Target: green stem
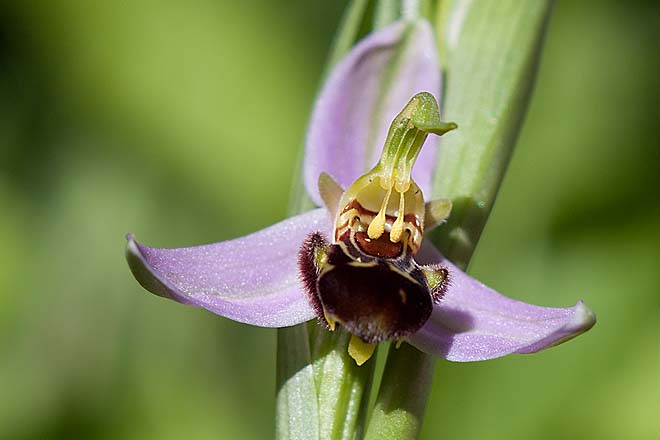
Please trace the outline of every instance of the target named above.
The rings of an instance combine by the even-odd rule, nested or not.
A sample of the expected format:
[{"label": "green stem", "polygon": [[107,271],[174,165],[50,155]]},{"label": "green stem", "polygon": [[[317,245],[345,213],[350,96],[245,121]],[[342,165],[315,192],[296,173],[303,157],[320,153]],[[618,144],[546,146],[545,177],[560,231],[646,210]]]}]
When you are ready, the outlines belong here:
[{"label": "green stem", "polygon": [[277,330],[277,388],[276,411],[276,438],[282,440],[296,440],[319,439],[319,419],[318,404],[316,398],[316,387],[311,363],[310,350],[308,339],[307,328],[305,324]]},{"label": "green stem", "polygon": [[315,322],[311,322],[309,326],[314,376],[317,390],[319,413],[319,429],[320,439],[352,440],[361,436],[365,418],[375,363],[375,357],[360,367],[347,355],[347,347],[351,335],[340,327],[334,332],[329,332]]},{"label": "green stem", "polygon": [[373,20],[373,28],[374,30],[382,28],[390,24],[399,19],[402,9],[402,0],[377,0]]},{"label": "green stem", "polygon": [[332,67],[338,63],[345,54],[349,51],[360,36],[360,32],[363,27],[369,0],[353,0],[348,6],[343,16],[341,21],[329,55],[323,77],[326,77]]},{"label": "green stem", "polygon": [[402,0],[401,9],[401,15],[403,19],[413,20],[419,18],[420,12],[421,0]]},{"label": "green stem", "polygon": [[390,348],[378,396],[364,440],[397,439],[412,439],[416,438],[421,427],[423,415],[426,407],[434,369],[435,359],[417,350],[408,344],[404,344],[398,349],[392,344]]}]

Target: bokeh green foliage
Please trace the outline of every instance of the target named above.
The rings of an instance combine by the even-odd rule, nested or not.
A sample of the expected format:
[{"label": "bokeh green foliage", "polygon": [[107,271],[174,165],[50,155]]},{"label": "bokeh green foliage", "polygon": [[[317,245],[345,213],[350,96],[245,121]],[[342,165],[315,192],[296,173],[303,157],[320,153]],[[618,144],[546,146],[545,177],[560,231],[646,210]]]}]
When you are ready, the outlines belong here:
[{"label": "bokeh green foliage", "polygon": [[[149,245],[178,246],[215,241],[248,233],[284,217],[305,126],[333,32],[344,6],[338,2],[151,2],[109,3],[64,0],[49,2],[3,2],[0,8],[0,439],[271,438],[274,427],[275,331],[241,325],[149,295],[134,281],[123,259],[123,235],[130,230]],[[655,439],[660,432],[660,342],[660,175],[658,115],[660,100],[657,47],[660,11],[657,2],[590,1],[558,1],[553,10],[535,94],[511,165],[470,272],[510,296],[547,306],[567,306],[580,296],[597,312],[600,321],[591,332],[568,344],[534,356],[515,356],[474,364],[438,363],[422,438],[544,438]]]}]

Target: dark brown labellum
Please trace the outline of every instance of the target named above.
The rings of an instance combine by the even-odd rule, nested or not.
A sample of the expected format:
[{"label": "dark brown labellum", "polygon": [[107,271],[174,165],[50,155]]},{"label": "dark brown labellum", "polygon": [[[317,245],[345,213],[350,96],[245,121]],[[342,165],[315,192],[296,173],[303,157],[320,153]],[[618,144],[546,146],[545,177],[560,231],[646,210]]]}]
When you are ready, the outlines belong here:
[{"label": "dark brown labellum", "polygon": [[[330,269],[321,273],[317,285],[318,295],[327,314],[334,317],[352,333],[366,342],[373,343],[405,337],[417,331],[428,319],[432,311],[433,301],[423,274],[413,261],[395,262],[380,259],[365,263],[358,262],[348,258],[339,245],[332,245],[328,252]],[[408,267],[401,263],[410,263]]]},{"label": "dark brown labellum", "polygon": [[[310,302],[320,320],[332,327],[326,319],[338,322],[351,333],[368,343],[405,338],[420,329],[430,317],[434,303],[440,300],[447,286],[448,276],[447,268],[431,266],[420,267],[408,253],[398,253],[396,258],[377,257],[364,253],[358,239],[356,243],[348,239],[348,233],[338,244],[331,244],[318,232],[309,236],[302,246],[299,256],[299,266],[303,283]],[[433,281],[434,285],[430,286],[425,272],[433,271],[437,276]]]}]

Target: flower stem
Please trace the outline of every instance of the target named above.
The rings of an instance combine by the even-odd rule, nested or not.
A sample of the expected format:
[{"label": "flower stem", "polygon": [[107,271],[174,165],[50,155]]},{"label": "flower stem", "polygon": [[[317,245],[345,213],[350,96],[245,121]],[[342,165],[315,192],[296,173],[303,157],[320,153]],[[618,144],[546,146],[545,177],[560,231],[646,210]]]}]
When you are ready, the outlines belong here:
[{"label": "flower stem", "polygon": [[310,350],[308,339],[307,327],[304,324],[277,330],[277,379],[276,422],[276,439],[281,440],[299,440],[319,438],[319,414],[313,370],[311,364]]},{"label": "flower stem", "polygon": [[401,4],[402,0],[377,0],[375,7],[373,21],[373,28],[374,30],[382,28],[396,21],[400,17],[402,5]]},{"label": "flower stem", "polygon": [[424,354],[408,344],[404,344],[398,349],[391,344],[377,400],[365,436],[365,440],[396,439],[416,439],[421,428],[423,415],[426,407],[435,364],[435,359],[431,356]]},{"label": "flower stem", "polygon": [[332,45],[327,61],[325,71],[323,77],[327,76],[331,68],[340,61],[340,60],[351,48],[358,39],[360,30],[364,20],[369,1],[367,0],[353,0],[347,7],[339,26],[338,31]]},{"label": "flower stem", "polygon": [[309,326],[312,360],[315,381],[317,389],[319,416],[319,433],[321,439],[352,440],[360,437],[363,429],[375,363],[375,357],[371,359],[362,366],[358,366],[353,359],[348,356],[347,347],[351,335],[341,328],[331,333],[314,321]]},{"label": "flower stem", "polygon": [[404,19],[411,20],[418,18],[420,14],[420,0],[402,0],[401,11],[401,15]]}]

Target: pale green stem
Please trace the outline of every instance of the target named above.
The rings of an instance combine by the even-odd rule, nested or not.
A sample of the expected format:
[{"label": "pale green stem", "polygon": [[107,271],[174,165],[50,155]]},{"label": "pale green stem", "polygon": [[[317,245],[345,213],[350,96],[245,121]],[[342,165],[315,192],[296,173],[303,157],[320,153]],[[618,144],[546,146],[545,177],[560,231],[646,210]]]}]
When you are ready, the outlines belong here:
[{"label": "pale green stem", "polygon": [[360,30],[364,20],[366,11],[368,6],[369,0],[354,0],[348,6],[343,16],[340,24],[329,55],[327,61],[324,78],[333,66],[338,63],[343,56],[347,53],[358,39]]},{"label": "pale green stem", "polygon": [[276,378],[277,386],[276,411],[276,438],[290,440],[319,439],[319,415],[315,384],[308,339],[307,328],[305,324],[277,330],[277,374]]},{"label": "pale green stem", "polygon": [[308,325],[311,341],[312,362],[318,400],[319,416],[319,434],[320,439],[352,440],[360,437],[364,423],[375,363],[375,357],[359,367],[347,353],[347,347],[351,334],[340,328],[333,332],[329,332],[317,323],[313,322]]},{"label": "pale green stem", "polygon": [[401,9],[401,14],[402,18],[409,20],[413,20],[419,17],[420,11],[420,6],[421,0],[402,0]]},{"label": "pale green stem", "polygon": [[435,359],[417,350],[408,344],[404,344],[398,349],[391,344],[376,403],[365,436],[365,440],[396,439],[416,439],[420,430],[424,412],[426,407],[435,364]]},{"label": "pale green stem", "polygon": [[390,24],[399,19],[402,9],[402,0],[377,0],[376,2],[373,21],[373,29],[380,29]]}]

